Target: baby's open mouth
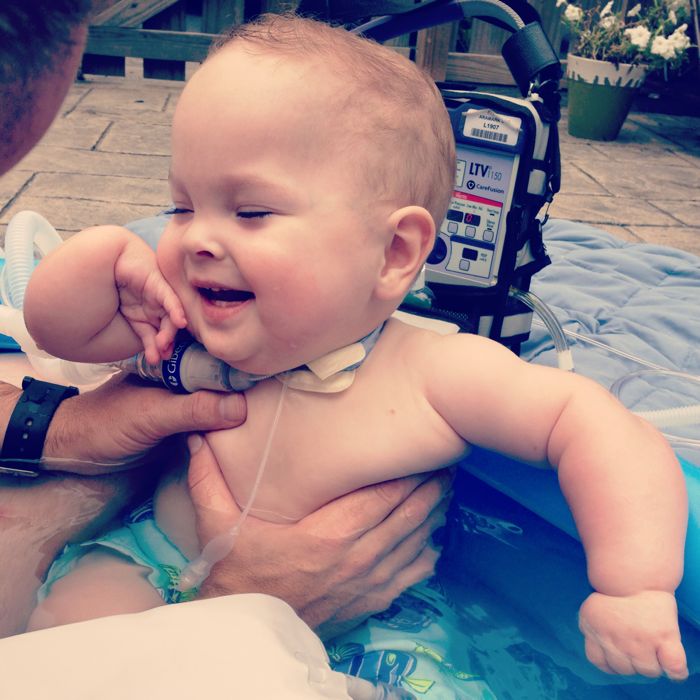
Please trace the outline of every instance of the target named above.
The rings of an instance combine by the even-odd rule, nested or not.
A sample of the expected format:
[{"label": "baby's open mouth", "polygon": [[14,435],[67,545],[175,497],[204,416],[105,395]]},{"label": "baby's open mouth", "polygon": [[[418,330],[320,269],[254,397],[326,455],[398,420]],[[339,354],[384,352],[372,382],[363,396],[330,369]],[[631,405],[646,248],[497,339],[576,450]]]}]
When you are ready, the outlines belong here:
[{"label": "baby's open mouth", "polygon": [[228,303],[243,302],[255,297],[252,292],[243,290],[216,288],[209,288],[199,287],[198,290],[201,296],[210,302],[216,304],[218,303],[223,304]]}]

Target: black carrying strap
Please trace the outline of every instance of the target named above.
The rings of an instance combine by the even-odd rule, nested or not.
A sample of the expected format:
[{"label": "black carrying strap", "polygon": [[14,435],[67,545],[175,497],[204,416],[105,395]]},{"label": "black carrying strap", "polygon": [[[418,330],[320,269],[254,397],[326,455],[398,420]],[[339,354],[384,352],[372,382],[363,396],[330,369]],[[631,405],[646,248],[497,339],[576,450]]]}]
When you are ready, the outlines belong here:
[{"label": "black carrying strap", "polygon": [[[436,0],[418,5],[408,12],[401,11],[397,14],[388,14],[355,27],[352,31],[381,42],[399,35],[467,17],[475,18],[513,32],[503,45],[502,55],[522,95],[527,96],[534,92],[540,95],[547,112],[544,119],[555,124],[560,116],[558,85],[563,72],[558,57],[544,31],[537,11],[524,0]],[[344,5],[343,0],[319,3],[308,0],[299,6],[325,5],[328,12],[328,19],[333,19],[333,5]],[[406,6],[401,1],[387,4]],[[376,12],[381,11],[383,3],[379,3]]]},{"label": "black carrying strap", "polygon": [[522,94],[527,95],[532,84],[543,84],[547,81],[558,81],[562,75],[561,65],[557,56],[542,27],[538,22],[533,22],[514,32],[505,42],[502,49],[502,54]]},{"label": "black carrying strap", "polygon": [[377,15],[390,15],[408,12],[416,8],[415,0],[301,0],[297,7],[297,14],[332,22],[350,22]]}]

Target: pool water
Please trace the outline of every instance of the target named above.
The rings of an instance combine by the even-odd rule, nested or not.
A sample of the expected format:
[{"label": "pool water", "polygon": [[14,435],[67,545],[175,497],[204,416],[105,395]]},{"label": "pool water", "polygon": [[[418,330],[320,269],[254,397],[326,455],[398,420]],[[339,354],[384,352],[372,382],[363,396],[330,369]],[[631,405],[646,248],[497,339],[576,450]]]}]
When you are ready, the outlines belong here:
[{"label": "pool water", "polygon": [[700,697],[700,630],[681,621],[681,628],[691,675],[685,683],[608,675],[600,672],[587,661],[583,649],[583,638],[577,627],[577,610],[591,590],[586,578],[585,561],[580,543],[470,474],[460,472],[455,487],[456,494],[445,533],[444,551],[439,566],[439,578],[468,642],[451,650],[452,663],[482,677],[499,700],[567,700],[588,699],[695,700]]}]

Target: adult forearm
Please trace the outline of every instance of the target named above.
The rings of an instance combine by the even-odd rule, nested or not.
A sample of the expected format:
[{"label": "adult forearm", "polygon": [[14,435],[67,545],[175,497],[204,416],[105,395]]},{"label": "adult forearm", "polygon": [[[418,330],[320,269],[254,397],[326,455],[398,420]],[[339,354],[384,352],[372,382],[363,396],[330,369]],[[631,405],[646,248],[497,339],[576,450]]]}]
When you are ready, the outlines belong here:
[{"label": "adult forearm", "polygon": [[54,558],[69,540],[83,540],[93,536],[129,502],[145,492],[150,481],[141,474],[133,471],[110,476],[94,477],[54,476],[28,480],[19,480],[13,477],[0,478],[0,501],[2,505],[2,516],[0,520],[0,560],[3,564],[3,573],[0,579],[0,637],[23,632],[28,618],[36,603],[36,592]]},{"label": "adult forearm", "polygon": [[0,444],[2,444],[10,418],[17,402],[21,394],[21,389],[5,382],[0,382]]}]

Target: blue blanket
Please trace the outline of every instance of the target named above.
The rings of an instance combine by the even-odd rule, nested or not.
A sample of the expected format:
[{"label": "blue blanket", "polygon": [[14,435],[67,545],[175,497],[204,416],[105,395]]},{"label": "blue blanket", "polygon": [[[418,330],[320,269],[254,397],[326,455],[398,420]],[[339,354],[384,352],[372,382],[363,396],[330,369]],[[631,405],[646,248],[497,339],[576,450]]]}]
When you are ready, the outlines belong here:
[{"label": "blue blanket", "polygon": [[[656,366],[679,371],[700,377],[700,257],[676,249],[648,244],[628,244],[597,228],[554,219],[545,226],[545,241],[553,264],[536,275],[531,290],[550,305],[566,329],[639,359],[639,361],[618,355],[569,336],[577,372],[592,378],[607,387],[633,373]],[[627,406],[636,411],[668,408],[688,404],[700,404],[700,382],[658,374],[628,377],[620,389],[620,397]],[[552,342],[546,329],[535,323],[530,341],[523,347],[523,356],[535,362],[554,365],[556,361]],[[700,464],[700,451],[679,446],[677,451],[688,460]],[[683,436],[700,439],[700,426],[674,430]]]}]

